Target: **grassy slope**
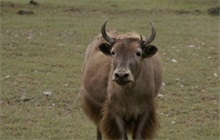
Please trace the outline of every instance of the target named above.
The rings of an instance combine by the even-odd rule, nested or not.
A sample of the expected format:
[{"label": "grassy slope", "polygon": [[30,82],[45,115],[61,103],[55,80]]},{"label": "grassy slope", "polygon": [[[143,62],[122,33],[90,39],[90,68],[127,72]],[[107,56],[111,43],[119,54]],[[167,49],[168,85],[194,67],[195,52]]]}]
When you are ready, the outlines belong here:
[{"label": "grassy slope", "polygon": [[[40,6],[37,7],[29,6],[26,1],[10,0],[13,5],[3,0],[1,4],[2,33],[1,40],[1,101],[0,99],[1,109],[0,119],[1,127],[1,139],[46,139],[50,138],[57,139],[86,139],[95,138],[95,128],[93,124],[89,122],[80,109],[78,94],[80,90],[80,80],[85,48],[95,35],[99,33],[102,22],[107,18],[109,19],[108,28],[117,29],[122,32],[129,31],[135,31],[143,35],[148,35],[150,29],[148,21],[151,20],[155,23],[158,31],[158,35],[154,43],[159,48],[164,66],[164,81],[166,85],[161,92],[165,98],[158,98],[158,110],[161,122],[161,128],[158,134],[158,139],[218,139],[219,135],[219,53],[219,29],[218,27],[219,17],[212,17],[206,14],[206,9],[210,7],[216,6],[217,2],[201,0],[189,1],[191,0],[167,0],[161,1],[157,0],[147,1],[141,0],[124,2],[123,0],[104,1],[96,0],[92,2],[87,0],[82,1],[60,0],[51,1],[39,0]],[[19,10],[31,10],[36,14],[20,16],[15,13]],[[45,90],[54,93],[49,98],[42,94]],[[196,46],[189,49],[188,45]],[[173,64],[172,59],[178,60]],[[213,75],[214,73],[218,74],[218,78]],[[194,12],[198,10],[201,12]]]}]

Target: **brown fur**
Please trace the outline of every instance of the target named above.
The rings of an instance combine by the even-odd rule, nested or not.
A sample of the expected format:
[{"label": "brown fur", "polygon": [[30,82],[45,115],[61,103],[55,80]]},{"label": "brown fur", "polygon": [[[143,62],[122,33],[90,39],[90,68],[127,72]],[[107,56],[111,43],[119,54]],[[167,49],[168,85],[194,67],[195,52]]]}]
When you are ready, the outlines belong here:
[{"label": "brown fur", "polygon": [[[112,48],[124,59],[117,58],[113,58],[102,53],[98,47],[101,44],[106,42],[101,35],[97,36],[89,46],[86,51],[86,57],[83,70],[83,88],[81,92],[82,103],[82,107],[85,113],[97,126],[97,139],[101,139],[101,137],[109,139],[127,139],[127,132],[132,132],[132,139],[140,139],[153,138],[158,126],[158,120],[155,105],[155,97],[158,93],[162,82],[162,69],[158,54],[145,58],[140,59],[138,58],[133,58],[133,52],[141,48],[140,45],[141,40],[139,35],[134,33],[120,34],[114,31],[111,31],[107,33],[118,41]],[[128,67],[131,72],[131,75],[134,80],[125,85],[120,85],[111,79],[117,67]]]}]

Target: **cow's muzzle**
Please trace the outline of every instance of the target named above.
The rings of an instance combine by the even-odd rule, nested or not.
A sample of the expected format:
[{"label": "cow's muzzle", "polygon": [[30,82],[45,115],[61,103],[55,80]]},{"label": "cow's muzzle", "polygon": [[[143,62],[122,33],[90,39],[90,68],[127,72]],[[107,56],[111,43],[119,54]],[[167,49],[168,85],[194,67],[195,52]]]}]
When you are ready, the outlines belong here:
[{"label": "cow's muzzle", "polygon": [[113,74],[113,76],[112,80],[116,82],[117,84],[121,85],[125,85],[130,82],[134,81],[134,79],[130,71],[131,70],[121,69],[116,69]]}]

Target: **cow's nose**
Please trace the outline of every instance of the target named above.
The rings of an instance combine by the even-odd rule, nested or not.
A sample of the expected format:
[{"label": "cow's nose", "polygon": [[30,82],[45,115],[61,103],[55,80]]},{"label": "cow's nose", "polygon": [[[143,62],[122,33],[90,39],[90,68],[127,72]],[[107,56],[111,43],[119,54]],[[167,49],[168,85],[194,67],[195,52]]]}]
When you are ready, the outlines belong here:
[{"label": "cow's nose", "polygon": [[122,80],[127,78],[128,76],[129,78],[129,73],[123,72],[117,72],[119,73],[115,73],[115,77],[118,79]]}]

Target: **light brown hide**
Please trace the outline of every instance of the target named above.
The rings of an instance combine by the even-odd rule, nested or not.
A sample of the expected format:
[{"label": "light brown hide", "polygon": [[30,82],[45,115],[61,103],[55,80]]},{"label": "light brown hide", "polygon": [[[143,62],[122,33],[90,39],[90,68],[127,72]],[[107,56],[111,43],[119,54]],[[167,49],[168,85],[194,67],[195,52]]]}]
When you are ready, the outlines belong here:
[{"label": "light brown hide", "polygon": [[[127,132],[132,132],[132,139],[140,139],[153,138],[153,137],[158,126],[158,122],[155,107],[155,98],[159,91],[162,81],[162,68],[160,62],[159,57],[157,53],[153,56],[149,58],[145,58],[140,61],[136,70],[139,73],[134,77],[134,81],[127,84],[123,86],[116,83],[112,80],[113,71],[114,71],[112,63],[112,57],[104,55],[99,49],[98,46],[103,43],[106,43],[101,34],[99,34],[88,47],[86,51],[86,57],[83,70],[83,80],[82,82],[83,88],[81,92],[82,107],[86,115],[96,124],[98,128],[101,132],[103,137],[109,139],[127,139]],[[134,40],[134,44],[141,41],[139,35],[134,33],[120,34],[114,31],[111,31],[107,34],[117,40]],[[97,138],[97,139],[101,139],[101,136]]]}]

